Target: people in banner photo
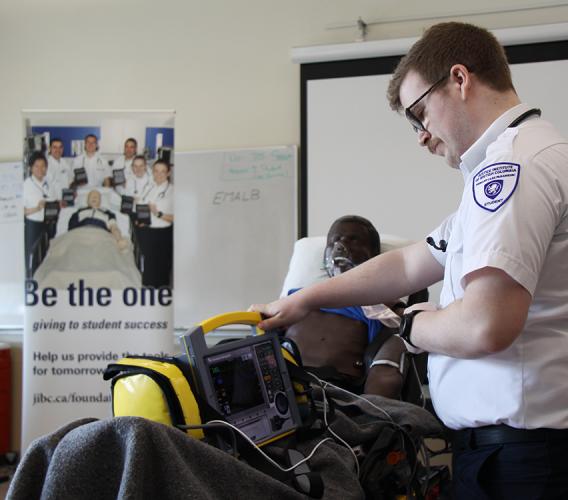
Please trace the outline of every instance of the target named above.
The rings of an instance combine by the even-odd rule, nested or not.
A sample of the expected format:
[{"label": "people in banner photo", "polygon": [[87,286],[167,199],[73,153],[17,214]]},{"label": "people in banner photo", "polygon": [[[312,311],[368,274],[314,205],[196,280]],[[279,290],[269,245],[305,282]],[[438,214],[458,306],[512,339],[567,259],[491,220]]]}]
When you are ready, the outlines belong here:
[{"label": "people in banner photo", "polygon": [[[71,229],[87,226],[99,226],[112,236],[113,245],[105,247],[103,235],[88,234],[94,248],[100,248],[91,263],[102,263],[100,249],[104,246],[113,263],[112,275],[127,276],[127,281],[155,287],[171,286],[173,279],[173,189],[171,183],[171,164],[159,155],[150,168],[147,156],[137,154],[139,141],[131,136],[119,142],[123,147],[122,155],[100,151],[99,138],[102,132],[95,127],[85,136],[58,136],[55,127],[46,127],[50,155],[44,156],[45,145],[44,132],[31,134],[27,137],[37,150],[25,151],[29,161],[30,174],[25,186],[26,252],[27,277],[41,278],[42,283],[59,283],[67,272],[84,274],[86,267],[93,271],[82,254],[77,257],[77,247],[85,245],[85,236],[65,234]],[[57,211],[48,224],[44,219],[44,206],[48,201],[58,202]],[[76,150],[77,141],[83,142],[78,155],[72,158],[64,155]],[[56,249],[49,254],[50,240],[58,236]],[[125,269],[117,273],[123,264],[128,259]],[[152,151],[147,143],[144,151]],[[122,178],[122,182],[116,183],[116,178]],[[132,262],[137,272],[132,271]],[[117,169],[122,173],[115,176]]]},{"label": "people in banner photo", "polygon": [[28,163],[29,173],[23,184],[24,226],[25,238],[24,242],[26,274],[31,277],[42,260],[47,250],[48,242],[55,234],[55,222],[45,220],[45,210],[46,202],[56,200],[57,195],[47,179],[48,165],[46,157],[39,151],[30,156]]},{"label": "people in banner photo", "polygon": [[50,140],[49,154],[47,158],[48,162],[47,181],[51,186],[58,200],[62,198],[63,189],[68,189],[73,179],[72,168],[68,161],[63,157],[64,153],[64,144],[62,139],[58,138],[54,138]]},{"label": "people in banner photo", "polygon": [[142,281],[144,285],[157,287],[172,286],[173,239],[173,223],[174,219],[173,208],[173,187],[170,181],[171,165],[163,160],[157,160],[152,167],[153,184],[147,187],[140,197],[136,205],[136,240],[143,257]]},{"label": "people in banner photo", "polygon": [[[111,183],[112,173],[111,168],[108,162],[98,151],[98,139],[96,135],[92,134],[87,134],[84,140],[84,153],[74,158],[73,162],[74,180],[75,185],[85,184],[90,187],[110,187]],[[79,179],[80,172],[87,175],[84,181]]]},{"label": "people in banner photo", "polygon": [[136,202],[140,199],[142,195],[149,191],[154,182],[151,173],[148,169],[146,158],[141,155],[137,155],[133,158],[131,168],[132,174],[126,178],[126,182],[124,186],[116,186],[115,189],[119,194],[133,197]]},{"label": "people in banner photo", "polygon": [[135,138],[130,137],[125,141],[124,146],[123,155],[120,156],[113,161],[112,166],[113,173],[118,170],[122,170],[126,180],[133,176],[132,166],[134,158],[138,155],[138,144]]}]

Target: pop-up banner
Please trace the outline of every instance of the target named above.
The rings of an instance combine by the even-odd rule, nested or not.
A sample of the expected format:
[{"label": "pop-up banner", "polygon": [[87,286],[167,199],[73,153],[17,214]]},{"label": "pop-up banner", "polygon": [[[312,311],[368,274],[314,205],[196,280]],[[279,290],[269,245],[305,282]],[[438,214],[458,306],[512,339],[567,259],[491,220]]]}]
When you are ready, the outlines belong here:
[{"label": "pop-up banner", "polygon": [[36,438],[78,418],[89,417],[105,418],[112,415],[110,383],[102,379],[106,365],[128,355],[166,355],[175,353],[173,329],[173,185],[171,173],[173,165],[174,114],[170,111],[117,112],[77,112],[25,111],[24,174],[23,197],[24,214],[25,310],[22,451]]}]

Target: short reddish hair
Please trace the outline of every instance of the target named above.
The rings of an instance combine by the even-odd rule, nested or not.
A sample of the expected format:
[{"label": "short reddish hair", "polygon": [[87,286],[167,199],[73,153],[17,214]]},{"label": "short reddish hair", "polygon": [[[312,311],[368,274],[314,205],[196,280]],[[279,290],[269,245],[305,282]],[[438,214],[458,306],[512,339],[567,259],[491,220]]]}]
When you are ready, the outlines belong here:
[{"label": "short reddish hair", "polygon": [[446,75],[454,64],[462,64],[470,71],[476,75],[478,79],[497,91],[514,90],[510,70],[505,52],[495,36],[486,29],[466,23],[447,22],[434,25],[426,30],[422,37],[413,45],[407,55],[401,59],[390,80],[387,95],[391,108],[396,111],[401,111],[402,107],[399,95],[402,82],[410,71],[416,71],[427,83],[432,84]]}]

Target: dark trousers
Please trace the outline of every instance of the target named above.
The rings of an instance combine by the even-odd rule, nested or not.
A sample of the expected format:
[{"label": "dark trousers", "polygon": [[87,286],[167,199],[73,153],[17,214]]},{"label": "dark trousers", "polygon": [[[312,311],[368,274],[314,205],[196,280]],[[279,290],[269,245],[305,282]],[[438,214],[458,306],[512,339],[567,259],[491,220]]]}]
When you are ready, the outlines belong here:
[{"label": "dark trousers", "polygon": [[26,277],[32,278],[43,258],[46,249],[42,248],[42,239],[46,233],[46,227],[44,223],[25,218],[24,223],[24,234],[25,238],[24,243],[25,261]]},{"label": "dark trousers", "polygon": [[147,226],[136,228],[136,234],[140,250],[144,258],[144,266],[142,274],[142,281],[144,286],[162,287],[163,286],[171,286],[172,279],[173,249],[173,226],[162,228],[152,228]]},{"label": "dark trousers", "polygon": [[463,430],[460,440],[454,440],[453,461],[453,497],[457,500],[480,499],[513,500],[546,499],[568,499],[568,434],[555,433],[539,441],[496,443],[477,443],[474,435],[470,436],[466,434],[467,439],[463,439]]}]

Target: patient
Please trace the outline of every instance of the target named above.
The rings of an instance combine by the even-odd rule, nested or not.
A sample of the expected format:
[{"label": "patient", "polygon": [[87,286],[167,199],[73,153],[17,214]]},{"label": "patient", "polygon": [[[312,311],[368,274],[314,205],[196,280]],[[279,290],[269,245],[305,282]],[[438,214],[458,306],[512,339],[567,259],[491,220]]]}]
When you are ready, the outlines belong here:
[{"label": "patient", "polygon": [[[286,337],[293,340],[298,347],[305,367],[315,367],[322,377],[332,382],[354,391],[394,398],[399,398],[403,384],[404,370],[401,362],[404,358],[405,349],[402,341],[379,320],[366,318],[364,309],[358,306],[338,309],[324,309],[309,314],[305,319],[286,330]],[[328,232],[327,243],[324,253],[324,264],[329,277],[345,272],[380,253],[380,238],[374,226],[366,219],[356,216],[345,216],[335,221]],[[384,322],[394,327],[398,322],[398,316],[390,309],[384,306],[381,316]],[[370,344],[380,345],[376,355],[366,362],[365,354]]]},{"label": "patient", "polygon": [[87,206],[76,211],[70,218],[68,228],[70,230],[88,225],[102,228],[110,232],[114,238],[119,249],[125,251],[128,247],[128,240],[122,236],[121,232],[116,223],[116,216],[112,211],[101,208],[101,193],[97,190],[92,190],[88,193],[87,200]]}]

